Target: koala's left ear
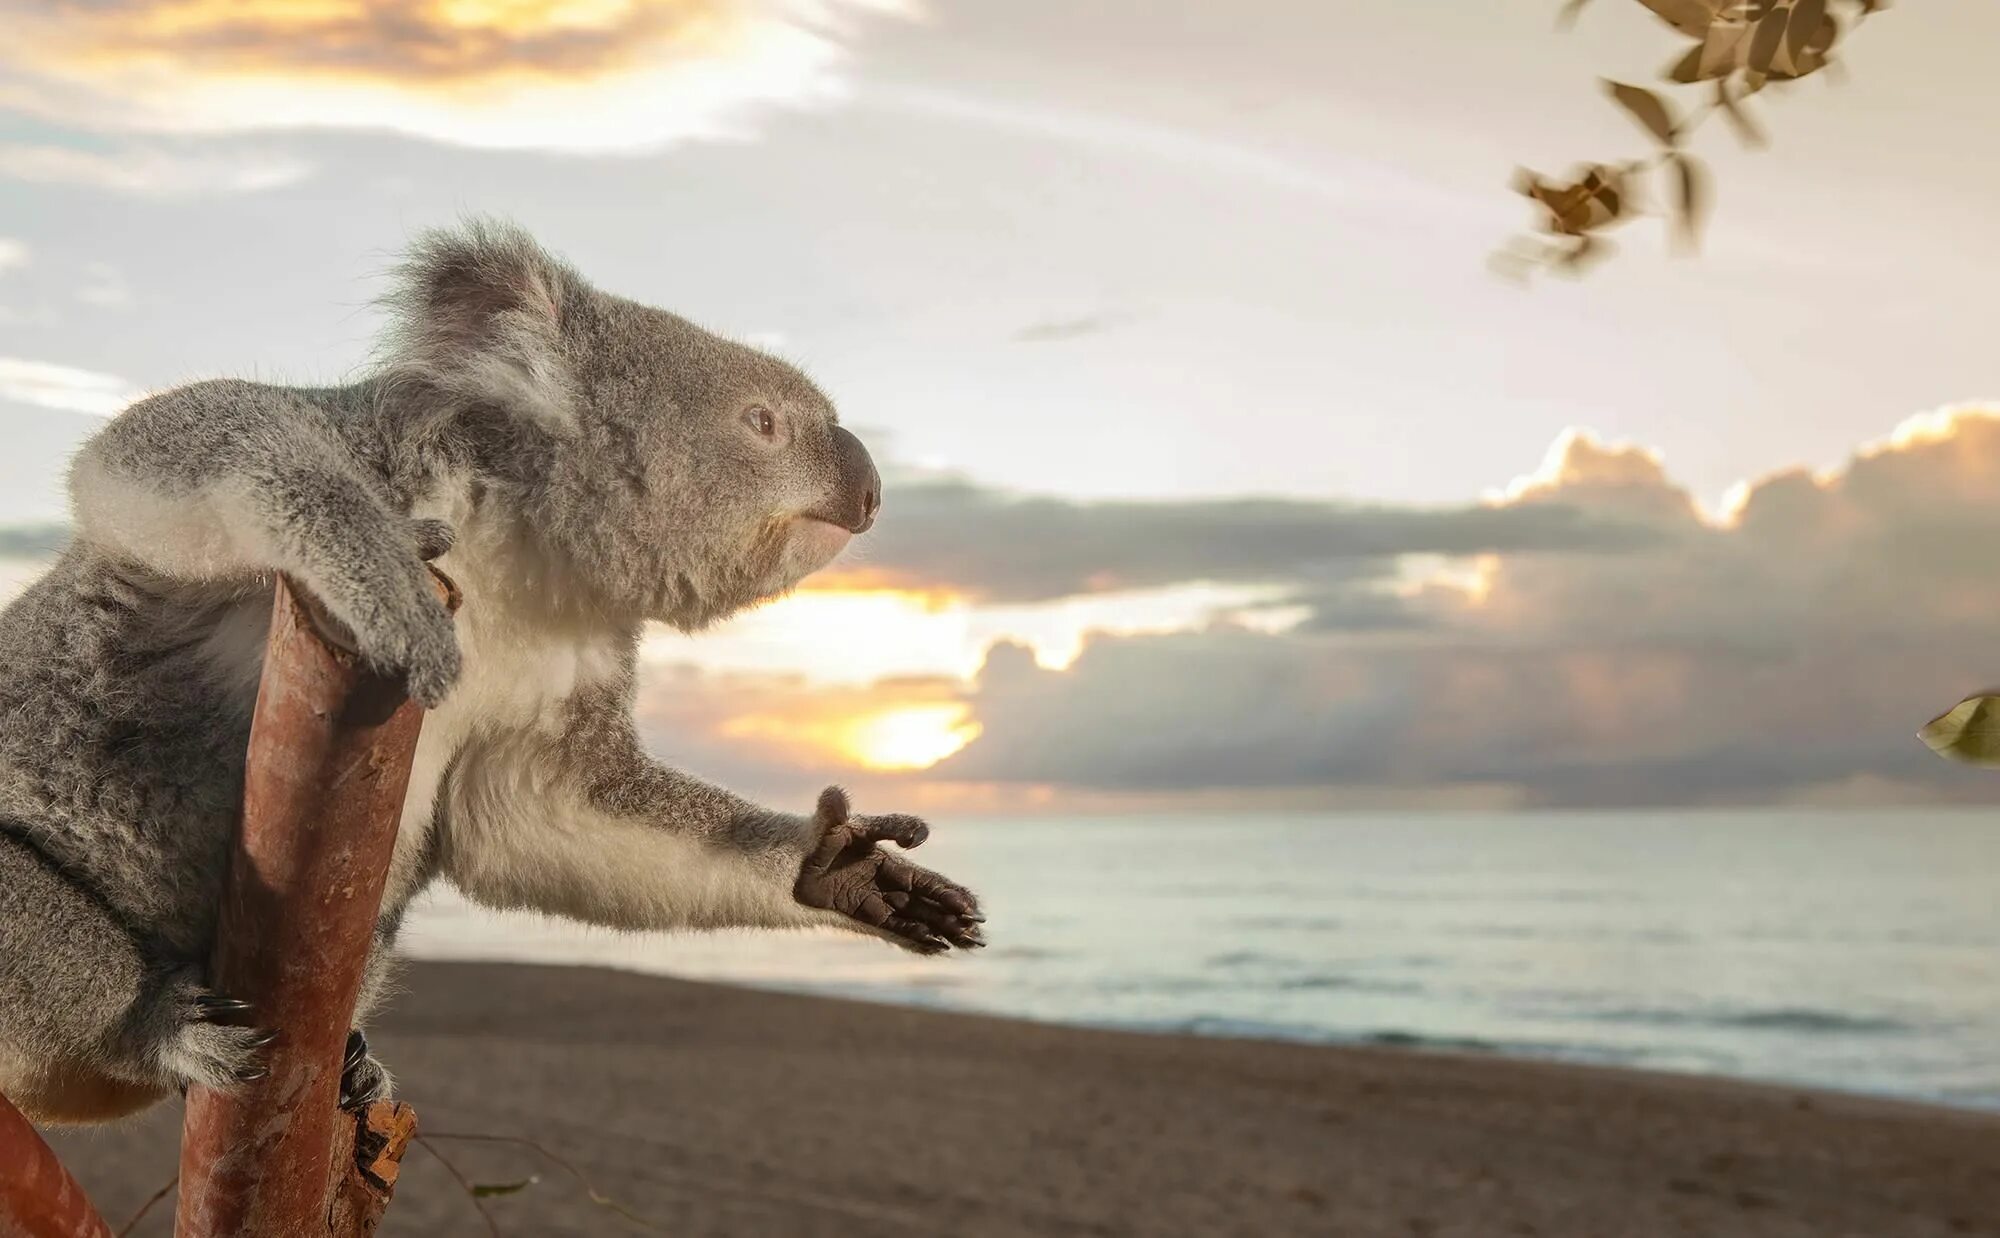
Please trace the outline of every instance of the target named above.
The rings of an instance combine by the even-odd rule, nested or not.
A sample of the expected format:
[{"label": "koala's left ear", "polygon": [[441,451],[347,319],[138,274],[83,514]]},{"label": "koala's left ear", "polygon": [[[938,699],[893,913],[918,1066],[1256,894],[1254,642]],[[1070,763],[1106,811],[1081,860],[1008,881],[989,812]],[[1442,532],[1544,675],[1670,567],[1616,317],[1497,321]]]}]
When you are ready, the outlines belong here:
[{"label": "koala's left ear", "polygon": [[560,346],[565,301],[585,292],[581,278],[541,248],[522,228],[503,222],[474,218],[456,229],[427,231],[413,243],[388,302],[394,315],[388,364],[393,372],[419,379],[463,401],[516,413],[560,434],[574,428],[573,383]]}]

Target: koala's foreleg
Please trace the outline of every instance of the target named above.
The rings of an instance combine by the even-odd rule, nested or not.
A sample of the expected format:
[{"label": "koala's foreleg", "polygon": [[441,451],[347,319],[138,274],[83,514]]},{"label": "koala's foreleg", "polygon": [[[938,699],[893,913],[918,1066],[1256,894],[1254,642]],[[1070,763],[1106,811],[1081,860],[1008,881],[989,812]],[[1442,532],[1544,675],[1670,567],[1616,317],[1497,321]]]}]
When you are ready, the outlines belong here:
[{"label": "koala's foreleg", "polygon": [[448,617],[421,563],[449,549],[450,531],[436,521],[412,520],[395,509],[381,480],[370,476],[321,411],[279,389],[238,382],[211,382],[178,389],[134,405],[80,451],[71,471],[70,488],[81,537],[174,580],[231,581],[280,570],[296,579],[353,632],[365,659],[405,679],[412,696],[429,706],[439,702],[459,671],[459,652]]},{"label": "koala's foreleg", "polygon": [[488,744],[462,754],[448,785],[446,810],[439,823],[443,873],[466,895],[488,906],[530,909],[588,923],[631,929],[800,927],[837,922],[838,918],[796,902],[792,887],[818,836],[809,819],[772,813],[697,780],[623,754],[594,754],[589,776],[527,738]]},{"label": "koala's foreleg", "polygon": [[449,786],[441,833],[443,870],[468,896],[492,906],[529,908],[590,923],[636,929],[828,926],[877,935],[921,952],[980,945],[977,902],[968,891],[877,846],[884,841],[914,848],[929,832],[921,821],[909,816],[850,817],[845,795],[830,789],[811,816],[774,812],[658,763],[643,754],[629,720],[607,696],[580,704],[570,730],[558,739],[525,735],[488,743],[464,753]]},{"label": "koala's foreleg", "polygon": [[21,839],[0,832],[0,1091],[33,1120],[48,1122],[98,1121],[134,1112],[193,1082],[224,1088],[255,1076],[268,1035],[244,1024],[245,1007],[205,990],[194,968],[154,960],[96,896],[60,872]]}]

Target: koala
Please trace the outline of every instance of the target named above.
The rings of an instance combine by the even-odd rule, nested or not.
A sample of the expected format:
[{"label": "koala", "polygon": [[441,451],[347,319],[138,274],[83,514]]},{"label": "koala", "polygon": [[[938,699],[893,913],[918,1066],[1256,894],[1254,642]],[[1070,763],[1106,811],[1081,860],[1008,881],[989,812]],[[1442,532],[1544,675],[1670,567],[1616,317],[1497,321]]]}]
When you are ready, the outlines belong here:
[{"label": "koala", "polygon": [[[842,927],[927,953],[984,945],[978,901],[965,888],[903,858],[929,831],[912,815],[853,815],[844,792],[830,787],[808,814],[770,810],[655,761],[642,747],[632,717],[637,643],[648,621],[691,632],[797,585],[876,521],[882,486],[869,454],[820,391],[794,367],[665,312],[598,290],[515,226],[480,220],[422,235],[398,269],[377,362],[352,385],[308,389],[214,379],[138,401],[81,448],[69,477],[75,536],[48,572],[0,614],[0,1092],[40,1122],[89,1122],[124,1116],[190,1084],[227,1088],[256,1077],[271,1034],[238,996],[215,991],[205,975],[235,831],[275,573],[295,581],[351,632],[363,659],[427,708],[356,1023],[380,1000],[405,907],[440,879],[477,902],[632,930]],[[357,1029],[346,1062],[342,1101],[357,1105],[386,1094],[390,1081]],[[436,560],[464,595],[456,622],[437,597],[425,560]]]}]

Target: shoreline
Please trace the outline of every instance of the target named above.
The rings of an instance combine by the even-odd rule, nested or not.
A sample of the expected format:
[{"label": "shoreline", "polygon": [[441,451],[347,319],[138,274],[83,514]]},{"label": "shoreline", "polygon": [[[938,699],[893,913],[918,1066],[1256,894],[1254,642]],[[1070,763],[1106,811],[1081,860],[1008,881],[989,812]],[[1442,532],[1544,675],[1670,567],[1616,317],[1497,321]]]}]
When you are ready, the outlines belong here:
[{"label": "shoreline", "polygon": [[[601,1192],[676,1234],[949,1232],[966,1234],[1743,1235],[2000,1235],[2000,1113],[1902,1100],[1478,1052],[1100,1029],[669,979],[609,969],[478,963],[415,963],[370,1035],[428,1131],[533,1138],[585,1172]],[[588,1201],[562,1171],[515,1147],[466,1142],[437,1145],[475,1182],[513,1183],[540,1174],[533,1188],[484,1201],[508,1236],[647,1232]],[[54,1134],[53,1143],[115,1227],[173,1174],[178,1106],[165,1106],[132,1125]],[[383,1235],[487,1234],[472,1203],[424,1149],[413,1149]],[[135,1234],[170,1233],[171,1217],[156,1211]]]},{"label": "shoreline", "polygon": [[[882,996],[890,987],[857,982],[812,982],[678,973],[638,956],[629,960],[584,958],[573,961],[558,957],[506,957],[501,954],[473,951],[415,955],[408,963],[579,968],[777,995],[924,1011],[942,1015],[1017,1021],[1043,1026],[1141,1035],[1256,1042],[1334,1049],[1378,1049],[1527,1063],[1543,1063],[1595,1071],[1627,1072],[1670,1079],[1710,1079],[1741,1084],[1912,1104],[1978,1114],[2000,1115],[2000,1077],[1995,1077],[1992,1095],[1973,1100],[1887,1089],[1847,1088],[1809,1077],[1784,1078],[1657,1064],[1597,1051],[1584,1044],[1497,1040],[1474,1035],[1429,1034],[1385,1026],[1356,1032],[1337,1032],[1303,1024],[1286,1024],[1208,1016],[1158,1021],[1048,1017],[1018,1010],[957,1003],[926,996],[931,990],[903,987],[896,996]],[[1808,1010],[1806,1018],[1823,1017]]]}]

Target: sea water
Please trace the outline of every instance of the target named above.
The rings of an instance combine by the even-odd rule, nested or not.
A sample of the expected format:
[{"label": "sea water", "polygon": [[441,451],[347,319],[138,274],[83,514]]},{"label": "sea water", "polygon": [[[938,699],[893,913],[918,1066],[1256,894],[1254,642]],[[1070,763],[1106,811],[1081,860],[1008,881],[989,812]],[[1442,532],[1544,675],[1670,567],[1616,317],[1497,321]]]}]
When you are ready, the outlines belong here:
[{"label": "sea water", "polygon": [[1098,1026],[1332,1042],[1405,1044],[1754,1078],[2000,1109],[2000,813],[1909,811],[1174,816],[942,821],[918,858],[978,890],[989,916],[989,950],[928,960],[842,934],[624,935],[475,910],[449,893],[427,900],[413,916],[404,941],[416,956],[595,963],[776,988]]}]

